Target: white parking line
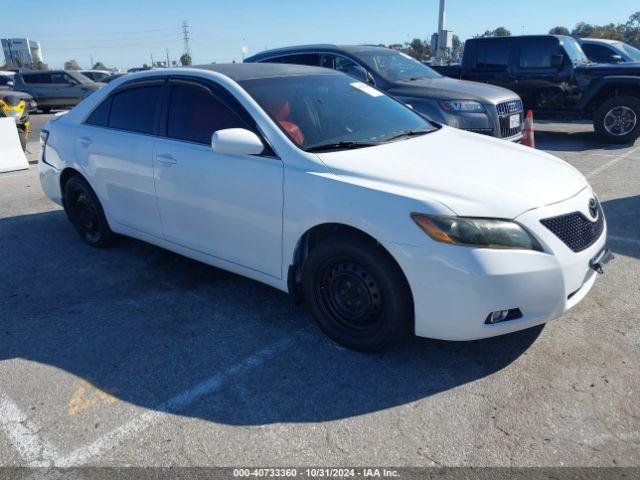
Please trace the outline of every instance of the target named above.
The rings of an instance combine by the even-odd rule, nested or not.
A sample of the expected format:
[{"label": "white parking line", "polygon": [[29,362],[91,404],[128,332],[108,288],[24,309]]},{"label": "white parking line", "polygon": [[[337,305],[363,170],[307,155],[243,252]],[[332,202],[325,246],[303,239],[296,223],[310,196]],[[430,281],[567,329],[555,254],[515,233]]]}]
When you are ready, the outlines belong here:
[{"label": "white parking line", "polygon": [[145,430],[158,421],[167,413],[177,413],[193,403],[203,396],[215,392],[231,377],[241,374],[264,363],[265,361],[286,349],[298,340],[307,335],[306,329],[302,329],[287,337],[231,366],[227,369],[203,381],[185,392],[174,397],[158,406],[152,411],[147,412],[110,432],[89,445],[81,447],[66,456],[58,458],[54,465],[60,467],[78,466],[85,463],[91,458],[116,447],[124,441]]},{"label": "white parking line", "polygon": [[54,464],[59,455],[55,447],[45,440],[39,434],[39,429],[15,403],[5,394],[0,391],[0,428],[5,432],[9,439],[10,443],[18,452],[28,467],[37,467],[50,466]]},{"label": "white parking line", "polygon": [[605,170],[619,162],[625,159],[637,151],[638,151],[638,148],[634,148],[619,156],[618,156],[607,162],[598,167],[591,172],[584,176],[587,178],[591,178],[601,173]]}]

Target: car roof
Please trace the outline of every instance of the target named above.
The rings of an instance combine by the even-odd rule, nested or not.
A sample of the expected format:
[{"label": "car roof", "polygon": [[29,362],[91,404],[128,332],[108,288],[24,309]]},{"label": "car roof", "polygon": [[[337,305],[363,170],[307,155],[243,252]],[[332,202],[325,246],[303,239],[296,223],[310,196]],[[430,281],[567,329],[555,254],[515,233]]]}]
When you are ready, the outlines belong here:
[{"label": "car roof", "polygon": [[564,35],[543,34],[539,35],[518,35],[499,37],[481,37],[468,39],[467,41],[477,42],[480,41],[494,41],[498,40],[502,41],[511,40],[546,40],[554,38],[560,40],[567,39],[572,37]]},{"label": "car roof", "polygon": [[621,41],[617,40],[608,39],[590,38],[581,38],[578,40],[582,43],[595,43],[614,44],[621,43]]},{"label": "car roof", "polygon": [[315,52],[319,51],[341,53],[355,53],[374,50],[391,50],[386,47],[370,45],[346,45],[324,44],[309,44],[307,45],[303,45],[291,46],[263,51],[246,59],[245,62],[257,62],[271,57],[283,55],[298,54],[309,52]]},{"label": "car roof", "polygon": [[263,78],[268,78],[298,75],[334,75],[340,73],[333,70],[319,67],[290,64],[268,63],[233,63],[231,64],[219,64],[201,65],[189,67],[188,69],[194,69],[212,71],[225,75],[235,81],[240,81]]}]

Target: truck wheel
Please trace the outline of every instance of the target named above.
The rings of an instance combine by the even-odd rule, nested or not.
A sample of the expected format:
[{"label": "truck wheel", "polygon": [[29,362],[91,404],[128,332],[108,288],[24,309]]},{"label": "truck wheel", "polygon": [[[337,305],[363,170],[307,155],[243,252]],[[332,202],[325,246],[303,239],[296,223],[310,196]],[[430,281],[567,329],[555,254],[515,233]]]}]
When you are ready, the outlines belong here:
[{"label": "truck wheel", "polygon": [[640,135],[640,100],[629,96],[617,96],[606,101],[599,107],[594,116],[594,129],[599,136],[609,143],[633,143]]},{"label": "truck wheel", "polygon": [[390,255],[379,246],[354,236],[338,235],[326,239],[310,252],[304,266],[302,284],[305,298],[318,325],[326,335],[341,345],[355,350],[370,351],[380,350],[400,340],[410,334],[413,326],[413,303],[409,286],[402,272]]}]

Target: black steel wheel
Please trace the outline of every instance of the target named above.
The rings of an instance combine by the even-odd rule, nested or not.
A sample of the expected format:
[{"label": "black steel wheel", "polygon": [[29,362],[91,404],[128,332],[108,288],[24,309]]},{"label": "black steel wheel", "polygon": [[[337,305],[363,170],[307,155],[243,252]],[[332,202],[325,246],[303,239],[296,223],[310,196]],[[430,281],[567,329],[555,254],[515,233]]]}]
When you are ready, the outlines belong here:
[{"label": "black steel wheel", "polygon": [[408,284],[399,267],[386,251],[364,238],[345,236],[341,235],[327,239],[313,249],[306,260],[303,273],[303,291],[316,321],[322,330],[335,341],[349,348],[366,351],[379,350],[405,337],[411,330],[413,318],[413,304]]},{"label": "black steel wheel", "polygon": [[71,222],[75,227],[84,241],[88,244],[95,247],[105,247],[112,243],[114,235],[109,227],[99,200],[90,186],[84,179],[79,176],[73,176],[66,181],[64,189],[64,202],[65,210]]}]

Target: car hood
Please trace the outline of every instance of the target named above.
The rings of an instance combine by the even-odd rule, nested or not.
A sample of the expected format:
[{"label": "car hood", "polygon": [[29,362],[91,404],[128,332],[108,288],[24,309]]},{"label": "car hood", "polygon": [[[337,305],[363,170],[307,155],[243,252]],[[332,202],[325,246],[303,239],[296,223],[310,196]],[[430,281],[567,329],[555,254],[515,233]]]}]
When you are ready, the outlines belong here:
[{"label": "car hood", "polygon": [[373,147],[317,154],[331,172],[353,182],[418,199],[441,202],[458,215],[483,217],[514,218],[526,211],[561,201],[570,198],[589,185],[581,173],[567,163],[544,152],[505,141],[446,127],[422,136]]},{"label": "car hood", "polygon": [[640,63],[626,62],[628,63],[612,64],[590,64],[576,68],[576,70],[580,71],[590,76],[606,76],[610,75],[615,76],[640,76]]},{"label": "car hood", "polygon": [[392,96],[402,97],[425,98],[433,98],[445,100],[454,100],[467,99],[480,101],[482,103],[498,103],[502,101],[518,98],[517,94],[507,89],[483,83],[454,79],[447,77],[439,77],[435,78],[426,78],[403,82],[396,82],[385,91]]}]

